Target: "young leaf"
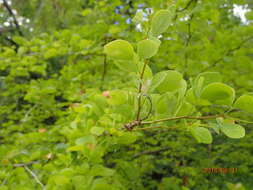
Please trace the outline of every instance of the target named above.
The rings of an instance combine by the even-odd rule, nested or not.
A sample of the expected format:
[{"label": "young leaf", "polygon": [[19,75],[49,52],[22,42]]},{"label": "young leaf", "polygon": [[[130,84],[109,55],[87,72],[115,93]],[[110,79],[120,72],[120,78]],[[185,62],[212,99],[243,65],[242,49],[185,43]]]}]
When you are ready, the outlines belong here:
[{"label": "young leaf", "polygon": [[212,83],[218,82],[222,82],[222,77],[220,73],[216,72],[202,72],[204,73],[200,73],[196,78],[197,81],[200,77],[203,77],[204,78],[204,82],[203,85],[205,86]]},{"label": "young leaf", "polygon": [[239,97],[236,101],[234,105],[234,107],[248,112],[251,113],[253,113],[253,96],[247,95],[243,95]]},{"label": "young leaf", "polygon": [[137,72],[138,70],[139,64],[138,66],[139,62],[137,54],[134,53],[133,59],[131,60],[114,60],[114,64],[120,69],[124,71],[131,72]]},{"label": "young leaf", "polygon": [[241,138],[245,136],[245,129],[241,126],[237,124],[228,123],[224,123],[220,125],[220,128],[223,133],[227,136],[231,138]]},{"label": "young leaf", "polygon": [[151,86],[149,90],[151,92],[153,91],[165,80],[166,76],[166,72],[164,71],[162,72],[160,72],[154,75],[154,77],[153,77]]},{"label": "young leaf", "polygon": [[210,144],[212,143],[212,136],[209,130],[203,127],[193,127],[192,126],[191,131],[192,134],[199,143]]},{"label": "young leaf", "polygon": [[203,90],[201,94],[201,98],[204,99],[205,99],[212,103],[216,104],[227,105],[231,105],[233,102],[235,97],[235,93],[234,89],[229,86],[222,83],[216,82],[217,83],[212,83],[206,86]]},{"label": "young leaf", "polygon": [[147,40],[143,40],[139,42],[138,41],[137,48],[137,52],[140,58],[142,59],[146,59],[150,58],[156,54],[160,45],[160,41],[150,40],[152,39],[145,39]]},{"label": "young leaf", "polygon": [[138,24],[143,22],[143,16],[144,12],[141,10],[137,12],[136,13],[133,19],[131,20],[135,23]]},{"label": "young leaf", "polygon": [[157,115],[165,117],[172,116],[176,109],[177,103],[177,98],[174,94],[170,93],[166,93],[160,96],[154,97],[154,102],[155,112]]},{"label": "young leaf", "polygon": [[167,10],[159,10],[153,17],[151,23],[151,35],[155,36],[156,37],[165,32],[169,26],[171,22],[172,18],[172,14]]},{"label": "young leaf", "polygon": [[192,113],[194,110],[194,106],[186,101],[185,100],[182,104],[182,105],[179,110],[176,116],[183,116],[192,114]]},{"label": "young leaf", "polygon": [[124,40],[117,40],[113,41],[104,46],[104,52],[108,57],[116,60],[125,61],[129,61],[133,60],[134,54],[134,50],[131,44],[128,42]]},{"label": "young leaf", "polygon": [[91,170],[91,172],[90,170],[91,175],[96,176],[101,176],[105,177],[112,176],[115,172],[113,169],[107,168],[101,165],[94,165]]},{"label": "young leaf", "polygon": [[121,144],[127,145],[133,143],[137,140],[137,136],[133,133],[127,132],[126,131],[123,135],[118,138],[118,143]]},{"label": "young leaf", "polygon": [[155,90],[155,88],[158,92],[163,93],[168,92],[172,92],[179,89],[184,86],[183,79],[182,75],[179,72],[170,70],[168,71],[163,71],[156,74],[153,78],[151,87],[150,91]]},{"label": "young leaf", "polygon": [[199,98],[202,90],[203,88],[204,87],[212,83],[218,82],[222,82],[222,78],[220,74],[221,73],[215,72],[203,72],[205,73],[200,73],[193,82],[193,85],[194,95]]}]

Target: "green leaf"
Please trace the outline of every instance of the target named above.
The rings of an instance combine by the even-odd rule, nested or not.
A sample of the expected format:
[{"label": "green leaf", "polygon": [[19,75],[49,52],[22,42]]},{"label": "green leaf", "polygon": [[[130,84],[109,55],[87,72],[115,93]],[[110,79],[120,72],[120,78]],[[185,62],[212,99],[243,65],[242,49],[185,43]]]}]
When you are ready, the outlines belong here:
[{"label": "green leaf", "polygon": [[91,134],[99,136],[103,134],[105,130],[104,128],[100,127],[92,127],[90,131],[91,133]]},{"label": "green leaf", "polygon": [[110,184],[104,183],[96,183],[92,188],[91,190],[109,190],[107,189],[113,190],[117,190],[119,189],[114,187]]},{"label": "green leaf", "polygon": [[204,80],[203,85],[205,86],[212,83],[218,82],[222,82],[222,77],[220,73],[216,72],[203,72],[205,73],[201,73],[197,76],[196,80],[197,80],[202,77],[204,78]]},{"label": "green leaf", "polygon": [[151,24],[151,31],[150,29],[151,35],[152,35],[156,37],[165,32],[169,26],[171,22],[172,18],[172,14],[167,10],[161,10],[156,13],[155,14],[152,19]]},{"label": "green leaf", "polygon": [[82,145],[74,145],[76,146],[72,146],[67,149],[67,151],[71,152],[82,151],[84,150],[84,146]]},{"label": "green leaf", "polygon": [[139,65],[140,61],[139,63],[139,58],[137,54],[135,52],[132,60],[114,60],[114,62],[113,63],[120,69],[127,72],[137,72],[138,70]]},{"label": "green leaf", "polygon": [[200,73],[195,79],[193,83],[194,96],[195,95],[198,99],[200,96],[201,92],[203,88],[204,87],[212,83],[218,82],[222,82],[222,78],[220,74],[221,73],[215,72],[203,72],[205,73]]},{"label": "green leaf", "polygon": [[147,40],[143,40],[139,42],[138,41],[137,48],[137,52],[140,58],[142,59],[146,59],[150,58],[155,55],[158,51],[160,45],[160,41],[159,40],[157,41],[149,39],[145,39]]},{"label": "green leaf", "polygon": [[162,72],[158,72],[160,73],[155,74],[152,80],[152,83],[150,88],[149,91],[152,92],[164,81],[167,75],[168,74],[164,71]]},{"label": "green leaf", "polygon": [[247,12],[246,12],[245,16],[247,19],[248,20],[253,20],[253,11],[252,10]]},{"label": "green leaf", "polygon": [[199,143],[210,144],[212,143],[212,136],[209,130],[203,127],[193,127],[192,126],[191,131],[192,134]]},{"label": "green leaf", "polygon": [[216,82],[217,83],[212,83],[206,86],[203,90],[201,94],[201,98],[204,99],[205,99],[212,103],[216,104],[227,105],[231,105],[233,102],[235,97],[235,93],[234,89],[229,86],[222,83]]},{"label": "green leaf", "polygon": [[159,95],[153,98],[154,100],[155,113],[163,117],[173,116],[174,113],[176,109],[177,103],[177,97],[171,93],[166,93],[160,96]]},{"label": "green leaf", "polygon": [[239,97],[236,101],[234,105],[234,107],[248,112],[251,113],[253,113],[253,96],[247,95],[243,95]]},{"label": "green leaf", "polygon": [[177,116],[183,116],[192,114],[192,113],[194,110],[194,106],[191,104],[185,101],[182,103],[182,105],[179,110],[177,114]]},{"label": "green leaf", "polygon": [[136,13],[133,19],[132,20],[134,23],[139,24],[137,23],[142,23],[143,21],[143,16],[144,12],[141,10],[137,12]]},{"label": "green leaf", "polygon": [[119,137],[118,142],[119,144],[123,144],[126,145],[134,143],[137,139],[137,136],[133,133],[129,132],[125,132],[122,136]]},{"label": "green leaf", "polygon": [[108,99],[108,103],[112,105],[120,105],[126,103],[127,99],[127,93],[125,91],[119,90],[112,90],[114,91],[110,91],[110,98]]},{"label": "green leaf", "polygon": [[104,46],[104,53],[110,58],[115,59],[113,60],[126,61],[132,61],[134,56],[134,50],[131,44],[128,42],[124,40],[117,40],[113,41]]},{"label": "green leaf", "polygon": [[220,128],[223,133],[227,136],[231,138],[241,138],[245,136],[245,129],[241,126],[237,124],[225,123],[224,123],[220,125]]},{"label": "green leaf", "polygon": [[[110,177],[109,179],[105,177],[98,177],[100,178],[95,178],[92,182],[92,187],[86,190],[118,190],[122,189],[118,187],[118,183],[111,183],[115,181],[114,180],[110,180]],[[83,189],[82,187],[81,189]]]},{"label": "green leaf", "polygon": [[184,81],[182,76],[179,72],[170,70],[168,71],[163,71],[158,73],[153,77],[152,84],[150,90],[151,91],[155,90],[155,88],[158,92],[163,93],[168,92],[172,92],[181,88],[184,86],[185,86],[183,81]]},{"label": "green leaf", "polygon": [[197,104],[197,100],[195,94],[194,96],[193,88],[191,88],[187,90],[186,95],[186,100],[192,104]]},{"label": "green leaf", "polygon": [[60,184],[64,185],[70,183],[70,178],[66,177],[68,176],[59,175],[58,176],[54,176],[54,180],[56,184]]},{"label": "green leaf", "polygon": [[209,127],[213,129],[217,134],[220,134],[220,125],[216,123],[209,123]]},{"label": "green leaf", "polygon": [[106,177],[111,176],[115,173],[115,171],[109,168],[107,168],[101,165],[96,165],[92,167],[91,171],[91,175],[96,176],[102,176]]}]

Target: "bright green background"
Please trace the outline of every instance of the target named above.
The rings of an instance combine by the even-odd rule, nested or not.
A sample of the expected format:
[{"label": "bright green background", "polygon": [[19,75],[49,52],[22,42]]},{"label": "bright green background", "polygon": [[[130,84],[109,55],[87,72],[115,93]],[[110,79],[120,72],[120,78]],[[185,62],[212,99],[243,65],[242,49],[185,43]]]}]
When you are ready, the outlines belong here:
[{"label": "bright green background", "polygon": [[[138,9],[149,15],[151,11],[169,8],[176,11],[169,27],[160,39],[162,43],[157,55],[150,58],[149,71],[143,75],[148,80],[153,74],[170,69],[176,70],[182,74],[189,88],[198,74],[207,71],[219,72],[224,82],[236,90],[236,98],[243,94],[251,95],[253,87],[253,2],[249,0],[180,0],[176,1],[150,0],[12,0],[11,8],[17,12],[16,18],[24,20],[20,26],[21,35],[13,23],[8,27],[5,22],[12,17],[1,4],[0,57],[0,190],[30,190],[42,188],[24,167],[14,167],[21,163],[32,163],[26,167],[34,172],[48,190],[128,190],[178,190],[182,189],[207,190],[251,190],[253,186],[253,125],[249,123],[240,123],[245,127],[246,135],[243,139],[230,139],[222,134],[213,133],[213,143],[209,145],[199,143],[194,139],[189,131],[159,129],[135,132],[126,132],[121,129],[123,124],[132,121],[135,116],[134,100],[136,95],[127,92],[134,92],[139,81],[135,74],[129,71],[139,69],[127,62],[113,64],[113,60],[108,60],[105,71],[103,48],[105,44],[117,39],[128,40],[137,52],[138,42],[146,38],[131,20]],[[238,106],[250,113],[234,115],[244,120],[252,120],[252,98],[248,98]],[[239,168],[236,174],[203,174],[203,168]],[[217,114],[224,108],[200,104],[194,108],[201,114]],[[165,100],[154,105],[155,118],[163,117],[165,104],[172,108],[165,115],[172,114],[173,105]],[[235,5],[249,9],[246,14],[247,22],[243,22],[232,13]],[[105,91],[110,91],[111,100],[101,95]],[[184,123],[171,122],[163,125],[184,125]],[[154,150],[163,150],[152,154],[140,154]],[[148,23],[144,22],[142,28],[146,29]],[[158,88],[158,92],[162,93],[164,89]]]}]

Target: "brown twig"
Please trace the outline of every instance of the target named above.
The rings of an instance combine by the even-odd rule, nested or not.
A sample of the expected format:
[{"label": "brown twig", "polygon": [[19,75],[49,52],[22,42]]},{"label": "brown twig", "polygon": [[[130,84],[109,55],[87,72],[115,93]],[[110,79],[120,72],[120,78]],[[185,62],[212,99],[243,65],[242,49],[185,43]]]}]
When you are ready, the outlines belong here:
[{"label": "brown twig", "polygon": [[156,120],[151,121],[141,122],[142,125],[149,124],[157,123],[162,122],[170,121],[174,120],[187,119],[205,120],[210,119],[214,119],[220,117],[225,117],[222,115],[212,115],[208,116],[181,116],[169,118],[167,118]]},{"label": "brown twig", "polygon": [[140,121],[141,103],[141,95],[142,89],[143,83],[142,85],[142,80],[144,76],[144,71],[145,73],[146,66],[148,62],[146,61],[145,60],[141,73],[140,78],[140,82],[138,90],[138,95],[139,93],[138,100],[138,106],[137,110],[136,119],[138,121]]},{"label": "brown twig", "polygon": [[217,115],[201,116],[181,116],[168,118],[158,119],[160,120],[144,121],[136,120],[132,122],[128,123],[124,125],[125,128],[130,131],[137,126],[142,125],[152,124],[157,123],[169,121],[185,119],[189,119],[202,120],[215,119],[219,117],[224,117],[224,115],[220,114],[222,115]]}]

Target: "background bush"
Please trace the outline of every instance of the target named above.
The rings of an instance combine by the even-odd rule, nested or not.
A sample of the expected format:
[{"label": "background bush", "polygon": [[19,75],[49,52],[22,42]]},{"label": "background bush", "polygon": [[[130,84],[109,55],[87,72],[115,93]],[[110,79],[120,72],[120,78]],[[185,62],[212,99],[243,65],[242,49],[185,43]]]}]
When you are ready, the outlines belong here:
[{"label": "background bush", "polygon": [[[138,83],[133,73],[119,68],[110,60],[105,59],[103,51],[104,45],[116,39],[124,39],[130,41],[136,50],[136,42],[142,40],[143,36],[133,19],[137,11],[143,11],[146,18],[154,11],[174,7],[173,20],[166,32],[159,38],[162,42],[158,54],[150,59],[150,68],[154,74],[166,70],[176,70],[181,72],[189,85],[200,72],[213,71],[221,73],[224,82],[236,89],[236,97],[252,91],[253,85],[253,33],[252,0],[216,0],[210,1],[190,0],[168,1],[156,0],[150,1],[110,0],[70,0],[11,0],[1,4],[0,33],[0,144],[0,190],[63,189],[111,190],[126,189],[140,190],[145,189],[171,190],[184,189],[215,190],[222,189],[237,190],[253,188],[253,134],[250,123],[243,124],[246,130],[246,136],[241,139],[228,139],[223,134],[213,136],[213,143],[209,145],[198,143],[187,130],[169,130],[161,128],[150,130],[127,132],[122,130],[123,124],[131,121],[136,111],[129,105],[112,106],[108,100],[107,91],[133,89]],[[203,168],[239,168],[237,173],[204,173]],[[197,111],[207,114],[216,114],[221,108],[206,106],[196,106]],[[234,13],[235,7],[240,7],[242,11],[246,10],[245,21]],[[240,114],[241,119],[248,121],[252,120],[252,114]],[[4,3],[7,2],[12,10],[15,14],[11,14]],[[142,29],[149,23],[143,22]],[[15,24],[15,18],[19,24]]]}]

